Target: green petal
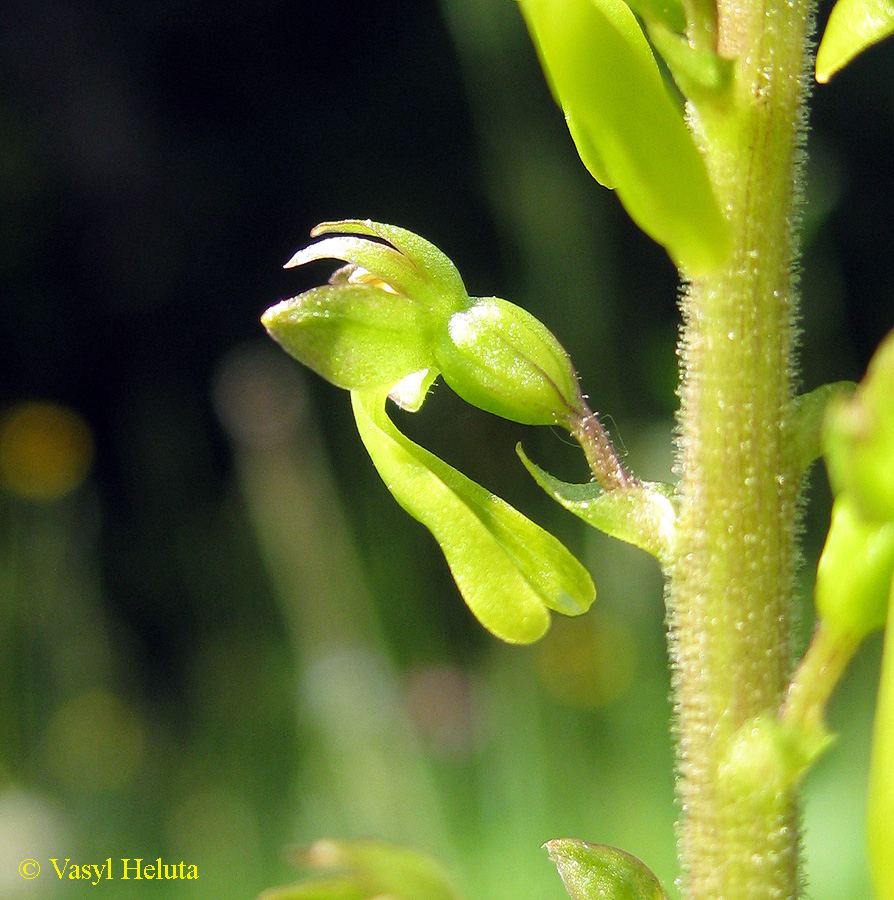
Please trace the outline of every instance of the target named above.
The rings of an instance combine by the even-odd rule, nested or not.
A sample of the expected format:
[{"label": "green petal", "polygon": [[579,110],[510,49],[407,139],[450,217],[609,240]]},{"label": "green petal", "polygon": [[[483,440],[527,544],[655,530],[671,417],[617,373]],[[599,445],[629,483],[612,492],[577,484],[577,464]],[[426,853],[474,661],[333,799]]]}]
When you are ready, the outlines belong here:
[{"label": "green petal", "polygon": [[816,80],[823,84],[861,52],[894,32],[894,4],[889,0],[838,0],[829,17],[816,57]]},{"label": "green petal", "polygon": [[557,839],[544,844],[552,861],[556,864],[569,895],[575,900],[665,900],[666,894],[657,878],[645,864],[630,854],[613,847],[570,839]]},{"label": "green petal", "polygon": [[671,499],[672,487],[654,483],[642,483],[606,492],[596,483],[571,484],[560,481],[539,467],[527,457],[519,444],[517,451],[528,471],[539,485],[560,504],[595,528],[646,551],[666,564],[670,561],[674,544],[676,513]]},{"label": "green petal", "polygon": [[385,412],[386,390],[352,391],[352,403],[360,435],[379,473],[401,507],[429,529],[441,547],[462,596],[477,619],[495,635],[511,643],[531,643],[543,635],[549,626],[549,608],[571,615],[585,612],[595,598],[595,589],[587,572],[559,541],[498,498],[405,437],[395,427]]},{"label": "green petal", "polygon": [[378,242],[350,236],[338,236],[321,240],[299,251],[285,264],[284,268],[294,268],[316,260],[337,259],[365,269],[399,293],[407,297],[427,296],[430,286],[424,274],[406,257],[394,248]]},{"label": "green petal", "polygon": [[520,0],[520,5],[558,103],[562,108],[584,163],[598,181],[615,189],[630,215],[642,229],[665,247],[679,267],[693,275],[705,273],[724,261],[729,247],[728,227],[715,198],[705,165],[681,114],[665,87],[651,48],[630,8],[620,0]]},{"label": "green petal", "polygon": [[325,234],[336,233],[369,235],[389,242],[420,273],[424,273],[428,284],[436,288],[432,298],[442,312],[450,312],[459,308],[468,297],[462,278],[451,260],[434,244],[406,229],[369,220],[343,220],[332,222],[321,223],[312,230],[311,235],[315,237]]},{"label": "green petal", "polygon": [[432,367],[432,355],[427,335],[428,322],[407,297],[367,284],[338,283],[322,286],[277,304],[263,313],[262,322],[272,337],[291,355],[335,385],[346,389],[394,384],[412,373]]}]

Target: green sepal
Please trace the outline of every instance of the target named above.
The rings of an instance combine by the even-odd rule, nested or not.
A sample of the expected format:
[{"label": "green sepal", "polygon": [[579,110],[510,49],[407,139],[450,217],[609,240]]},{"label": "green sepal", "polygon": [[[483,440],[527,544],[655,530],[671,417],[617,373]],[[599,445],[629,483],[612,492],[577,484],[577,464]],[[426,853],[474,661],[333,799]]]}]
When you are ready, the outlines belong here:
[{"label": "green sepal", "polygon": [[815,588],[815,604],[820,618],[830,629],[858,641],[884,626],[887,612],[890,586],[894,572],[894,522],[881,525],[863,520],[848,494],[841,494],[834,500],[829,532],[818,563]]},{"label": "green sepal", "polygon": [[276,888],[264,893],[259,900],[371,900],[385,896],[405,900],[458,900],[458,895],[449,876],[435,860],[410,848],[371,840],[327,840],[316,842],[297,856],[299,863],[330,874],[291,886]]},{"label": "green sepal", "polygon": [[826,82],[861,52],[894,32],[894,4],[889,0],[838,0],[829,16],[816,57],[816,80],[821,83]]},{"label": "green sepal", "polygon": [[877,699],[871,751],[867,808],[867,848],[876,900],[894,900],[894,789],[894,581],[892,581],[889,603],[890,612],[884,640],[879,691]]},{"label": "green sepal", "polygon": [[706,166],[675,102],[665,86],[651,48],[631,9],[619,0],[520,0],[520,5],[556,100],[563,110],[582,161],[599,182],[615,190],[634,222],[667,249],[675,263],[691,276],[703,274],[724,262],[729,249],[729,230],[712,190]]},{"label": "green sepal", "polygon": [[656,483],[638,483],[606,492],[597,483],[575,484],[565,483],[543,470],[528,458],[519,443],[516,449],[523,463],[538,485],[564,507],[594,527],[613,537],[634,545],[656,557],[664,565],[669,564],[673,552],[676,522],[676,513],[673,502],[673,490],[672,486]]},{"label": "green sepal", "polygon": [[735,62],[720,56],[708,48],[694,48],[683,35],[661,23],[650,23],[648,29],[649,36],[655,48],[662,57],[681,92],[698,106],[705,101],[721,106],[730,96],[734,78]]},{"label": "green sepal", "polygon": [[866,374],[851,398],[837,400],[829,404],[823,431],[823,449],[832,486],[837,493],[847,492],[865,519],[879,522],[894,521],[894,330],[883,341],[871,360]]},{"label": "green sepal", "polygon": [[261,320],[268,332],[288,353],[338,387],[348,389],[394,384],[412,373],[432,367],[432,355],[426,318],[407,297],[371,284],[335,283],[314,288],[296,297],[282,301],[266,311]]},{"label": "green sepal", "polygon": [[631,854],[613,847],[571,839],[557,839],[544,844],[550,858],[556,865],[568,893],[575,900],[665,900],[666,893],[655,875],[645,864]]},{"label": "green sepal", "polygon": [[[339,259],[364,269],[399,293],[411,298],[416,304],[430,313],[435,327],[454,311],[468,302],[468,296],[458,271],[449,258],[433,244],[405,229],[368,220],[345,220],[322,223],[312,230],[311,237],[338,233],[337,237],[327,237],[299,251],[286,263],[285,268],[293,268],[319,259]],[[370,236],[381,240],[368,240]]]},{"label": "green sepal", "polygon": [[529,425],[569,425],[586,413],[571,361],[559,342],[538,319],[524,309],[499,298],[474,298],[467,306],[453,314],[435,342],[434,359],[446,383],[468,403],[507,419]]},{"label": "green sepal", "polygon": [[856,386],[853,382],[842,381],[826,384],[795,398],[791,433],[795,447],[795,466],[798,474],[807,470],[810,466],[822,453],[822,442],[823,424],[830,402],[848,397],[852,394]]},{"label": "green sepal", "polygon": [[431,532],[440,546],[464,600],[478,620],[496,636],[510,643],[531,643],[542,636],[549,627],[549,609],[573,616],[586,612],[596,595],[590,575],[560,542],[505,502],[405,437],[394,425],[384,409],[388,390],[352,391],[352,404],[360,436],[384,482],[399,504]]}]

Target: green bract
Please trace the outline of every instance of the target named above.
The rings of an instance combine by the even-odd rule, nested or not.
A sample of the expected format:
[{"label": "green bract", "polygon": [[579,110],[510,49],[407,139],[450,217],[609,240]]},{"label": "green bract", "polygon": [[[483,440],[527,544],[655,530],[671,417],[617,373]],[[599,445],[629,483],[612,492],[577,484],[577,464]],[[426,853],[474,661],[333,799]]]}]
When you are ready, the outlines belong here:
[{"label": "green bract", "polygon": [[647,866],[634,856],[613,847],[571,839],[557,839],[544,845],[551,859],[556,865],[569,895],[575,900],[664,900],[666,894],[657,878]]},{"label": "green bract", "polygon": [[549,625],[549,608],[572,616],[585,612],[595,597],[595,588],[587,572],[561,543],[509,505],[402,435],[387,416],[385,406],[388,390],[352,391],[352,402],[358,430],[377,470],[400,506],[429,529],[441,547],[461,594],[477,619],[495,635],[511,643],[530,643],[543,636]]},{"label": "green bract", "polygon": [[435,343],[435,362],[447,383],[458,395],[471,404],[510,420],[533,425],[570,425],[585,414],[577,380],[569,358],[555,337],[531,314],[510,302],[497,298],[477,298],[451,316]]},{"label": "green bract", "polygon": [[605,491],[596,483],[571,484],[560,481],[532,462],[518,445],[517,450],[523,463],[537,483],[556,501],[595,528],[648,552],[667,565],[672,557],[676,526],[676,512],[671,498],[673,490],[670,486],[652,483],[636,483],[621,489]]},{"label": "green bract", "polygon": [[583,163],[600,183],[616,190],[628,213],[645,232],[666,247],[676,264],[691,275],[703,274],[721,264],[727,255],[729,243],[728,227],[714,196],[705,164],[676,104],[667,91],[649,43],[630,8],[620,0],[518,0],[554,94],[563,112]]},{"label": "green bract", "polygon": [[894,32],[894,4],[889,0],[838,0],[829,17],[816,57],[816,78],[821,84],[826,82],[861,52]]},{"label": "green bract", "polygon": [[852,398],[831,403],[826,418],[823,436],[824,452],[831,482],[836,491],[848,493],[864,518],[879,522],[894,521],[894,331],[882,343],[871,361],[865,378],[858,386]]},{"label": "green bract", "polygon": [[890,586],[894,569],[894,522],[883,525],[867,522],[862,519],[846,493],[838,496],[834,502],[829,533],[818,564],[815,589],[815,600],[819,617],[834,631],[858,641],[885,624]]}]

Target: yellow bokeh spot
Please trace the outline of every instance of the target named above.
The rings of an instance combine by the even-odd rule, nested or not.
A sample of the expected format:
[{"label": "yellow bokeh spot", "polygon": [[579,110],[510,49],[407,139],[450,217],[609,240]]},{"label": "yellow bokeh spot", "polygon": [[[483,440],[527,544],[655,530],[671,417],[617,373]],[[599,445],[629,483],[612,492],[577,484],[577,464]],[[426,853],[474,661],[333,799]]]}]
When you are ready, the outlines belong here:
[{"label": "yellow bokeh spot", "polygon": [[92,464],[94,452],[93,437],[89,426],[82,416],[72,409],[51,402],[33,401],[13,406],[0,419],[0,485],[7,491],[29,500],[48,501],[59,499],[76,489],[85,479]]},{"label": "yellow bokeh spot", "polygon": [[124,787],[130,782],[139,768],[145,752],[145,728],[137,713],[120,698],[108,691],[94,690],[74,697],[56,710],[49,723],[46,742],[49,766],[68,787],[86,791],[97,791]]}]

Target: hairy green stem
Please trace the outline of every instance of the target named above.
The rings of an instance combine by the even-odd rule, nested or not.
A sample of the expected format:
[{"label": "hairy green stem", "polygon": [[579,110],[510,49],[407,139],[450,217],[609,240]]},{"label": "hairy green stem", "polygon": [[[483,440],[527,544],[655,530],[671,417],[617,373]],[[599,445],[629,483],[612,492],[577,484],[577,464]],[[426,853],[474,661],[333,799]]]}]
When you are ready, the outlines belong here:
[{"label": "hairy green stem", "polygon": [[794,236],[804,95],[804,58],[811,13],[809,0],[755,0],[747,4],[720,0],[718,22],[718,51],[738,60],[734,101],[728,108],[692,113],[692,125],[703,147],[715,189],[732,227],[733,251],[725,268],[691,283],[683,298],[682,375],[679,441],[680,509],[675,558],[670,568],[669,615],[679,749],[680,847],[687,900],[784,900],[798,896],[798,828],[794,788],[764,768],[773,760],[753,760],[753,770],[730,779],[730,765],[747,770],[752,761],[735,756],[744,732],[758,716],[777,716],[791,671],[789,617],[796,553],[798,466],[790,429],[793,410],[796,240]]}]

